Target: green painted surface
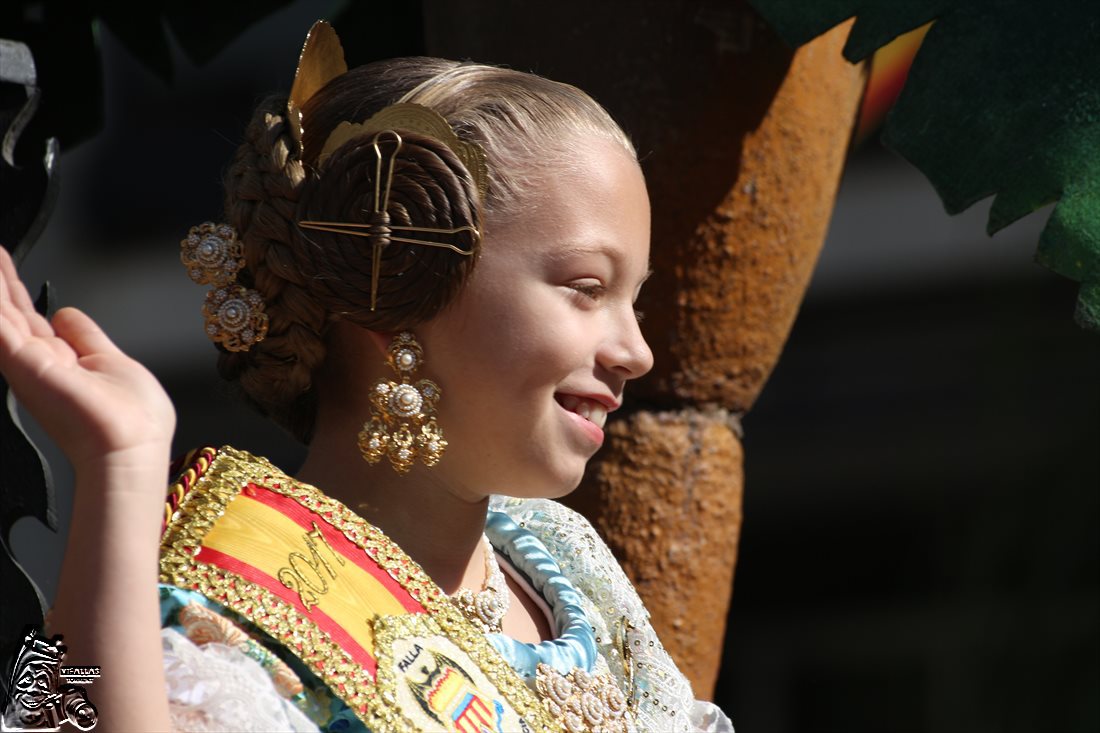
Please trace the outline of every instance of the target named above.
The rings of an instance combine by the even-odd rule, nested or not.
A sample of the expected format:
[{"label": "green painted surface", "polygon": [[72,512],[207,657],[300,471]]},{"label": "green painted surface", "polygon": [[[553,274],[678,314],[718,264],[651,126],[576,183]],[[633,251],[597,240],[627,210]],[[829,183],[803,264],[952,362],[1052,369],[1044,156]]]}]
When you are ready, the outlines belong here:
[{"label": "green painted surface", "polygon": [[904,90],[887,119],[882,141],[920,169],[938,192],[948,212],[954,214],[991,195],[995,196],[986,229],[991,234],[1047,204],[1056,204],[1038,243],[1037,260],[1052,270],[1081,283],[1076,317],[1080,325],[1100,332],[1100,10],[1093,0],[1058,0],[1040,3],[1033,0],[903,0],[887,3],[864,0],[749,0],[750,4],[794,47],[854,16],[856,20],[843,53],[855,63],[901,34],[935,20],[916,57]]}]

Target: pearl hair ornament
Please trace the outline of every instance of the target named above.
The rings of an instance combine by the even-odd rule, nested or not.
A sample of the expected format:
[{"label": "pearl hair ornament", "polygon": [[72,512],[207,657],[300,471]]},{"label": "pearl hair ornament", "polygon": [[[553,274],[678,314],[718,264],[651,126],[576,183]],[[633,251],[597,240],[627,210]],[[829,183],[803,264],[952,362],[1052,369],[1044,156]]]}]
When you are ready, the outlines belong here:
[{"label": "pearl hair ornament", "polygon": [[190,228],[188,235],[181,242],[181,261],[193,282],[202,285],[211,285],[202,308],[207,336],[215,343],[232,352],[247,351],[265,338],[268,330],[268,319],[262,298],[258,292],[235,283],[238,275],[245,265],[243,245],[234,228],[228,225],[206,222]]},{"label": "pearl hair ornament", "polygon": [[181,261],[188,270],[188,274],[195,283],[202,285],[225,286],[235,281],[237,274],[245,265],[243,247],[234,228],[228,225],[206,222],[190,229],[186,238],[181,241]]}]

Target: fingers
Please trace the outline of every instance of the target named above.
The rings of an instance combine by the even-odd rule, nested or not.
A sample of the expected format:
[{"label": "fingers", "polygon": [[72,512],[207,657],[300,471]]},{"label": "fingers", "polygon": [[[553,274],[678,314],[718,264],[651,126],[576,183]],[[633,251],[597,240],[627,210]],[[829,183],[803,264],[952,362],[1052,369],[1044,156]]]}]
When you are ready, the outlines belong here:
[{"label": "fingers", "polygon": [[119,349],[95,322],[83,312],[75,308],[67,307],[58,311],[53,318],[52,323],[53,329],[57,336],[67,342],[76,354],[80,357],[96,354],[119,353]]},{"label": "fingers", "polygon": [[3,357],[16,352],[21,344],[25,342],[28,336],[26,324],[21,319],[16,323],[9,313],[15,309],[6,303],[5,293],[0,292],[0,366],[3,366]]},{"label": "fingers", "polygon": [[[71,348],[78,358],[94,354],[106,354],[119,353],[118,349],[93,320],[79,310],[72,308],[60,309],[51,323],[35,311],[34,304],[16,271],[11,257],[7,251],[0,247],[0,349],[10,356],[37,339],[58,354]],[[61,341],[54,341],[55,336]]]},{"label": "fingers", "polygon": [[0,310],[12,326],[23,330],[24,325],[28,333],[38,336],[47,336],[52,334],[52,330],[45,318],[36,312],[33,301],[17,273],[11,256],[4,248],[0,246]]},{"label": "fingers", "polygon": [[24,310],[29,309],[33,310],[33,302],[18,276],[12,258],[5,248],[0,248],[0,275],[6,286],[11,288],[9,297],[16,306]]}]

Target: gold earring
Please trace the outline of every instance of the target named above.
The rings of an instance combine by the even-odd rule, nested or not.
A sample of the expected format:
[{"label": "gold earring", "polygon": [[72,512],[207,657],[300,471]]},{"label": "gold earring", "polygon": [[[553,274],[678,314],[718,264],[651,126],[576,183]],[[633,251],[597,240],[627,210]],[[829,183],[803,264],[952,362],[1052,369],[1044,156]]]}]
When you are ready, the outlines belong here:
[{"label": "gold earring", "polygon": [[365,460],[373,466],[387,454],[394,469],[400,474],[408,473],[418,456],[426,466],[431,467],[437,464],[448,444],[435,418],[435,405],[442,392],[432,380],[422,379],[413,384],[411,379],[424,362],[423,350],[411,332],[398,333],[392,341],[388,351],[386,362],[400,378],[400,383],[380,378],[372,387],[370,396],[371,416],[358,435],[358,446]]}]

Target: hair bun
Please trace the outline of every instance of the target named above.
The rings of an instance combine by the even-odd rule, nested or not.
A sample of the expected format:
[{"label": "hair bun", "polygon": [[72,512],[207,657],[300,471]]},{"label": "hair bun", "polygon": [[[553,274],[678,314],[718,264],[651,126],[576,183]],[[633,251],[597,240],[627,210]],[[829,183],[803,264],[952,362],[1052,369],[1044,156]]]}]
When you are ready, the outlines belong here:
[{"label": "hair bun", "polygon": [[[468,171],[444,143],[421,134],[397,130],[400,136],[364,135],[342,144],[302,185],[297,212],[299,222],[334,222],[344,225],[360,225],[362,236],[299,227],[295,252],[297,264],[313,297],[331,314],[341,316],[362,327],[379,331],[396,331],[412,328],[435,315],[456,297],[477,258],[451,250],[446,244],[468,252],[477,243],[477,234],[466,231],[453,234],[402,231],[399,227],[442,229],[471,227],[480,232],[477,191]],[[439,247],[400,241],[403,237],[441,243]],[[376,277],[376,304],[370,303]],[[392,159],[392,181],[389,176]]]}]

